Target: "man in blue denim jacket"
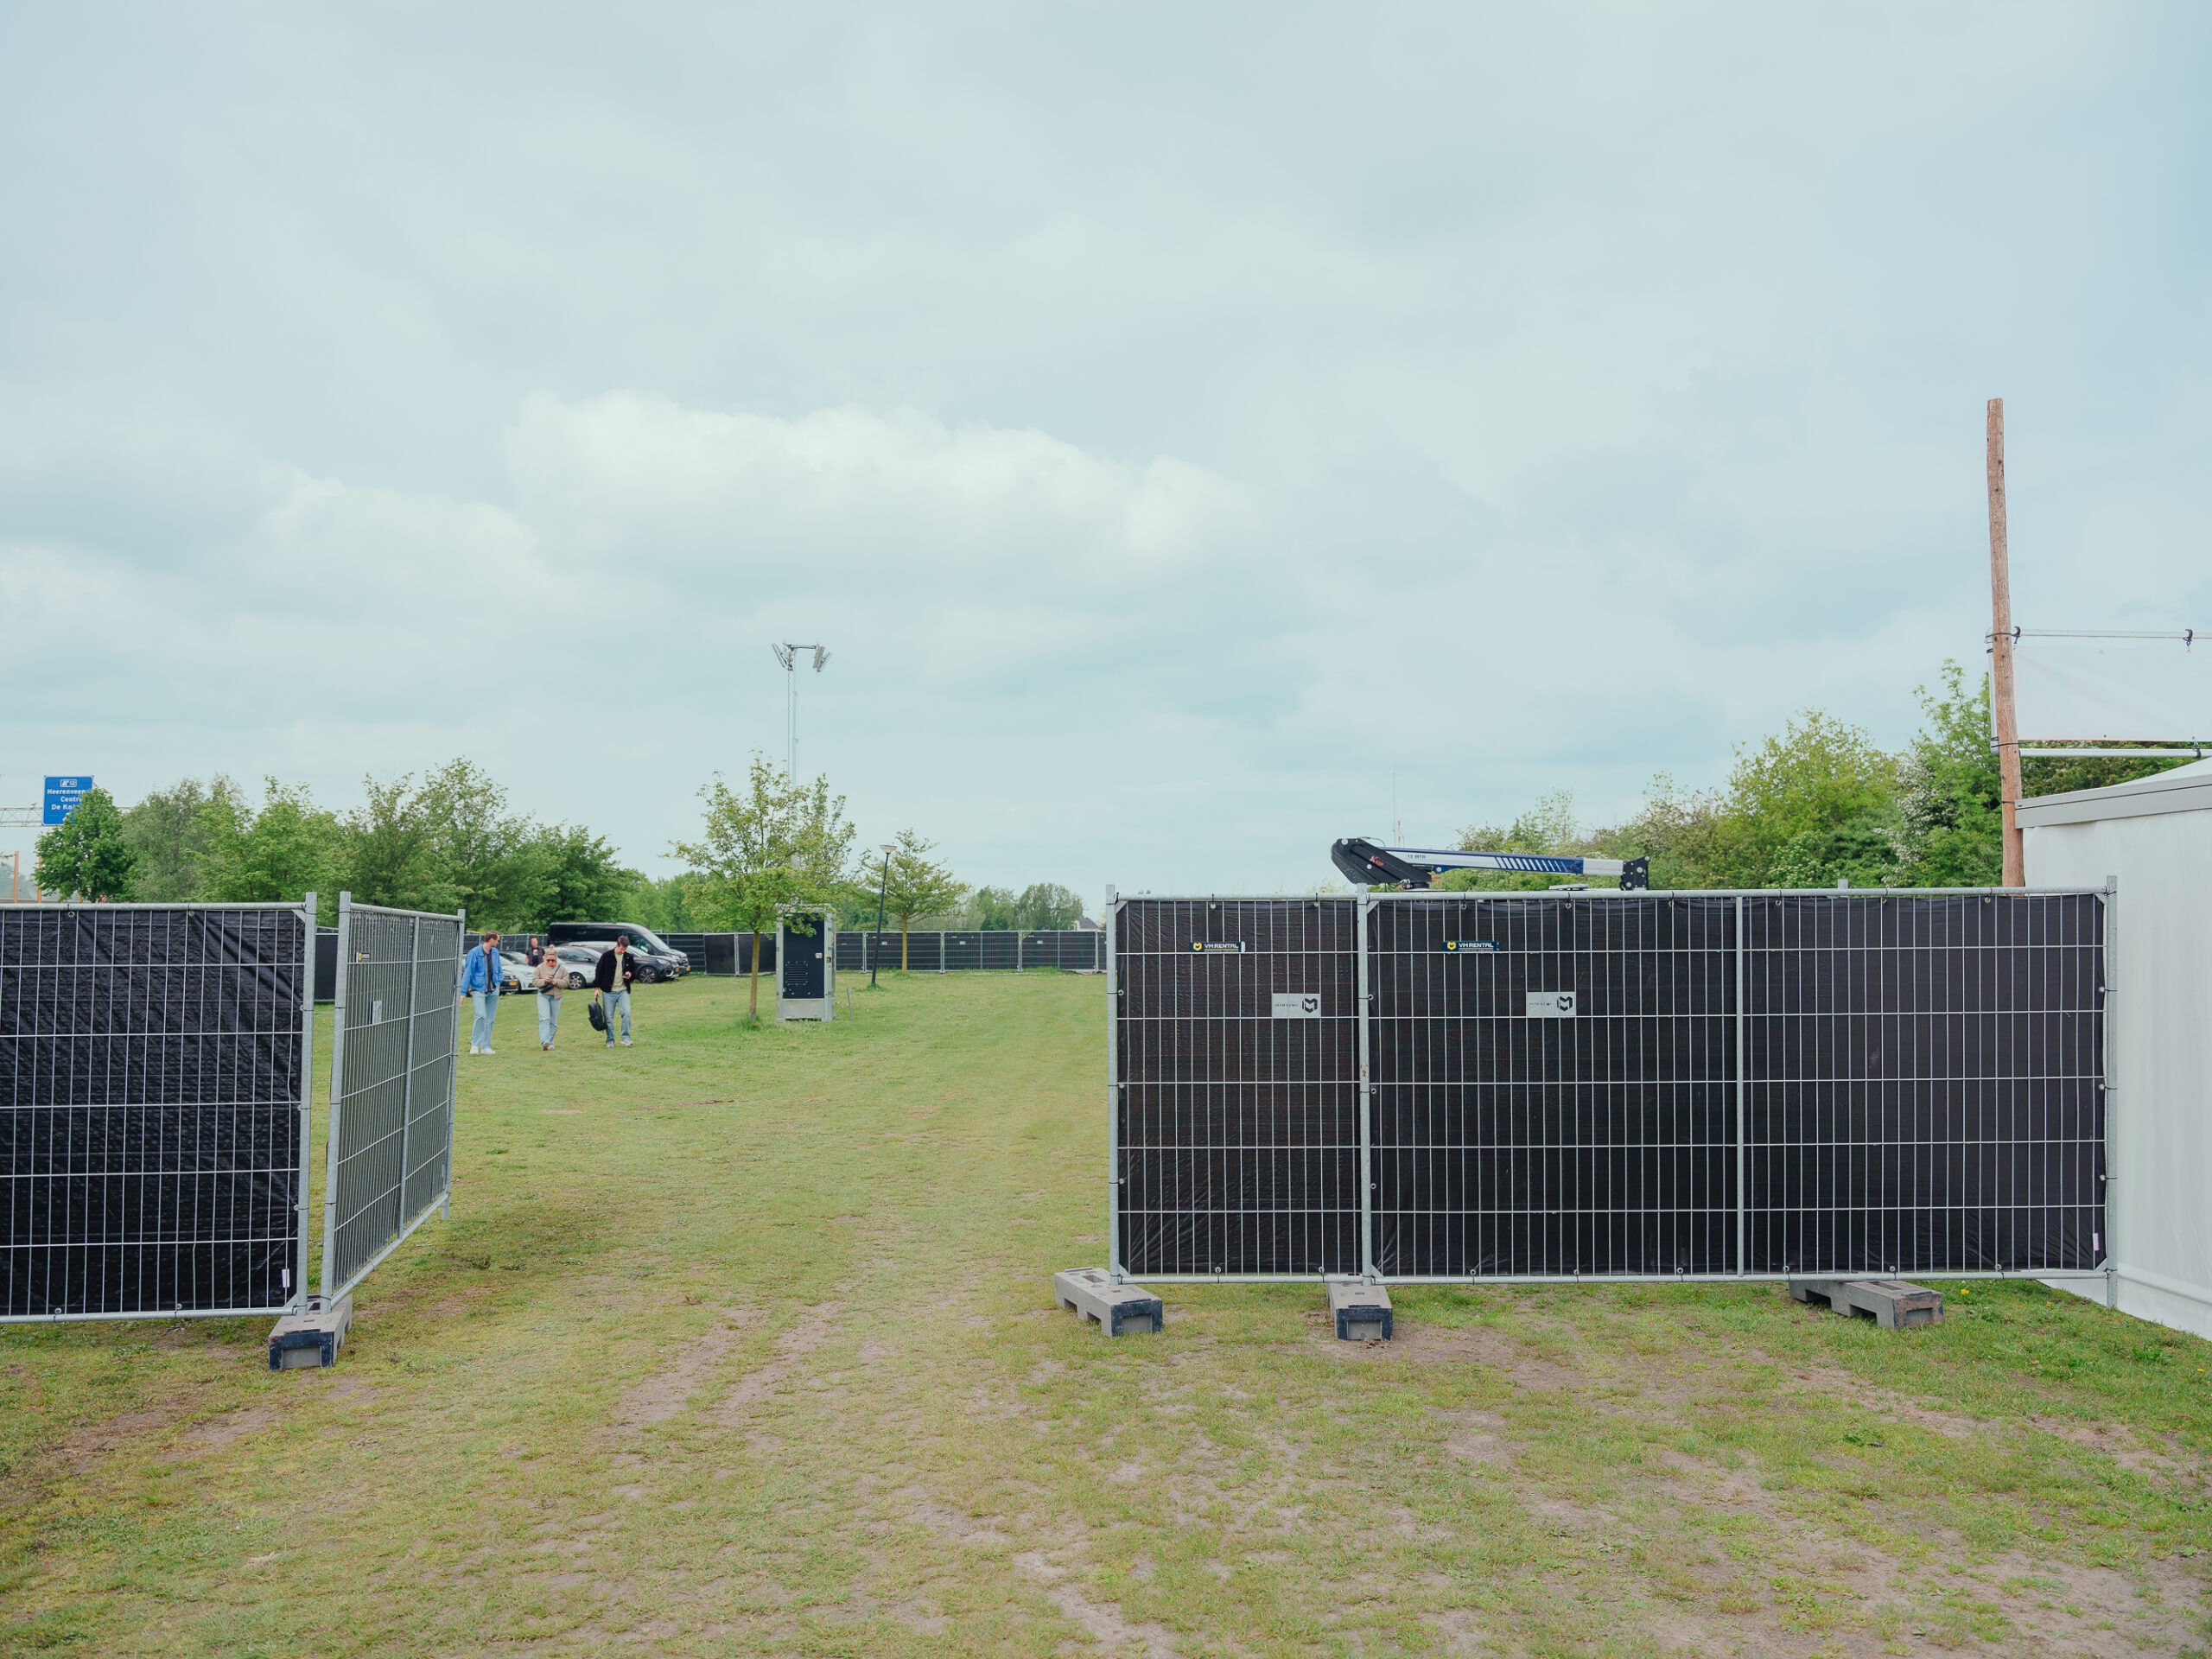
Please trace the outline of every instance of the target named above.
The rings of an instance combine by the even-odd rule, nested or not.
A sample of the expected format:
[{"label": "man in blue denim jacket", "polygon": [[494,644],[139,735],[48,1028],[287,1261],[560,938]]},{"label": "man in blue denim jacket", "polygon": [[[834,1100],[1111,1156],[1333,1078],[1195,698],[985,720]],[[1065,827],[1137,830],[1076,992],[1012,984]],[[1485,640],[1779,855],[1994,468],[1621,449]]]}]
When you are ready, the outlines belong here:
[{"label": "man in blue denim jacket", "polygon": [[490,1056],[494,1052],[491,1046],[494,1020],[505,976],[504,962],[499,952],[499,935],[495,931],[486,931],[479,947],[467,953],[460,992],[465,997],[473,997],[476,1005],[469,1053]]}]

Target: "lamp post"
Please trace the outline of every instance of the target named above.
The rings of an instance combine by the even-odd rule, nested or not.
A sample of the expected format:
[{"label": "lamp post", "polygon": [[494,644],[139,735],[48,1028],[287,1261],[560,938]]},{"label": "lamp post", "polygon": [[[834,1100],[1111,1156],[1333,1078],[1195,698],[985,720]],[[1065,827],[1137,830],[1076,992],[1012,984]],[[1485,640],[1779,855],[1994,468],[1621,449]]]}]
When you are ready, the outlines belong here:
[{"label": "lamp post", "polygon": [[887,874],[889,857],[893,850],[893,843],[880,844],[884,855],[882,873],[879,895],[879,917],[870,958],[870,989],[875,988],[885,916],[885,901],[887,892]]},{"label": "lamp post", "polygon": [[800,652],[811,652],[813,668],[817,673],[823,671],[830,653],[821,645],[806,645],[789,643],[778,643],[771,645],[777,659],[787,675],[787,784],[796,785],[797,713],[796,671]]}]

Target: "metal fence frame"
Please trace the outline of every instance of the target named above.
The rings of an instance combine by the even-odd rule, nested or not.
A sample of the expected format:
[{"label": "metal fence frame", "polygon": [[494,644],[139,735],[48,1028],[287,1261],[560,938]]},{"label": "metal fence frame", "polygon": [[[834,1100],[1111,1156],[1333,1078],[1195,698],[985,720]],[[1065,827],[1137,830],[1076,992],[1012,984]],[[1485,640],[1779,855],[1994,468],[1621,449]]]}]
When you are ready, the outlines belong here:
[{"label": "metal fence frame", "polygon": [[[1868,1268],[1836,1269],[1809,1263],[1777,1270],[1746,1270],[1751,1156],[1745,909],[1752,902],[1796,899],[1904,899],[1969,895],[1989,898],[2094,897],[2101,907],[2096,970],[2099,1084],[2106,1166],[2109,1166],[2113,1093],[2112,1044],[2113,947],[2118,927],[2117,882],[2110,880],[2103,888],[1986,888],[1692,890],[1617,893],[1606,889],[1560,893],[1487,891],[1359,894],[1356,942],[1361,1257],[1357,1274],[1302,1272],[1161,1272],[1132,1270],[1124,1261],[1122,1111],[1128,1080],[1121,1075],[1121,1048],[1126,1020],[1121,963],[1125,899],[1109,889],[1103,934],[1107,995],[1108,1240],[1110,1270],[1117,1281],[1135,1277],[1159,1282],[1305,1282],[1354,1277],[1388,1284],[1773,1282],[1796,1277],[1867,1277]],[[1377,1272],[1375,1262],[1374,1089],[1371,1033],[1374,1018],[1368,919],[1383,906],[1517,898],[1596,904],[1621,899],[1726,900],[1733,905],[1733,1063],[1728,1085],[1733,1097],[1734,1201],[1737,1211],[1735,1264],[1732,1270],[1638,1273],[1389,1274]],[[1966,1279],[2105,1280],[2109,1300],[2114,1290],[2110,1183],[2101,1172],[2098,1198],[2105,1220],[2097,1243],[2101,1261],[2093,1268],[1914,1268],[1927,1276]],[[1294,902],[1233,895],[1143,895],[1142,903],[1212,905]]]},{"label": "metal fence frame", "polygon": [[298,1165],[290,1173],[296,1184],[290,1211],[293,1220],[289,1297],[281,1303],[243,1306],[149,1308],[0,1315],[0,1324],[17,1324],[190,1318],[282,1317],[307,1306],[309,1245],[307,1212],[311,1179],[315,1014],[314,979],[317,895],[310,891],[297,906],[282,903],[137,904],[126,903],[63,903],[11,905],[0,912],[9,920],[29,912],[270,912],[297,918],[302,927],[302,953],[296,964],[301,1010],[299,1081],[297,1115]]},{"label": "metal fence frame", "polygon": [[[337,977],[327,1142],[321,1305],[327,1308],[360,1282],[436,1211],[449,1216],[459,1007],[457,987],[466,936],[465,912],[443,914],[353,904],[350,893],[340,893]],[[346,1067],[349,1014],[359,1011],[353,980],[359,953],[353,948],[356,917],[408,924],[405,1031],[398,1073],[349,1077]],[[387,1145],[396,1134],[395,1177],[368,1195],[357,1194],[349,1215],[340,1215],[347,1164]],[[389,1089],[398,1084],[398,1122],[372,1124],[372,1137],[346,1147],[348,1097],[355,1101],[354,1124],[362,1120],[362,1096]],[[442,1012],[445,1064],[439,1069],[435,1057],[417,1061],[418,1028]],[[424,974],[448,958],[423,956],[427,926],[453,931],[452,972]],[[434,1112],[442,1115],[443,1142],[426,1161],[411,1141],[416,1126]],[[340,1265],[340,1241],[365,1217],[370,1217],[375,1242]],[[436,1071],[440,1097],[427,1112],[416,1110],[416,1077],[427,1067]],[[350,1021],[361,1033],[396,1023],[372,1007],[371,1022]],[[393,1207],[388,1225],[372,1217],[372,1205]],[[424,1171],[433,1172],[428,1192],[415,1191]]]},{"label": "metal fence frame", "polygon": [[[1082,972],[1100,972],[1105,965],[1100,952],[1104,932],[1091,929],[923,931],[906,933],[910,972],[1062,970]],[[902,936],[896,930],[839,930],[840,971],[865,971],[879,967],[897,970]]]}]

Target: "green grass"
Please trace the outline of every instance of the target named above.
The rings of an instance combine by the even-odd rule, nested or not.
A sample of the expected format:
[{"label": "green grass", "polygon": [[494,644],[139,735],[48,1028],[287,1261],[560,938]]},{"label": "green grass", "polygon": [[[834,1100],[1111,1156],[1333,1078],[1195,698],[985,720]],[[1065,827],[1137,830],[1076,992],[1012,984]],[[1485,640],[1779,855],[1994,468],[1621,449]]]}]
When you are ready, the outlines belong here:
[{"label": "green grass", "polygon": [[338,1368],[269,1376],[265,1320],[10,1328],[0,1333],[0,1461],[6,1497],[1,1645],[14,1652],[323,1655],[621,1650],[673,1654],[1221,1653],[2170,1652],[2204,1647],[2212,1387],[2207,1346],[2031,1285],[1953,1287],[1945,1325],[1897,1335],[1788,1302],[1770,1287],[1400,1291],[1398,1343],[1370,1350],[1330,1341],[1313,1287],[1167,1287],[1167,1332],[1112,1344],[1051,1307],[1050,1271],[1103,1259],[1103,984],[1082,976],[895,976],[832,1027],[747,1027],[742,982],[692,981],[639,993],[639,1047],[603,1051],[572,998],[563,1049],[538,1053],[528,1005],[508,1005],[497,1058],[462,1061],[454,1218],[429,1224],[369,1281]]}]

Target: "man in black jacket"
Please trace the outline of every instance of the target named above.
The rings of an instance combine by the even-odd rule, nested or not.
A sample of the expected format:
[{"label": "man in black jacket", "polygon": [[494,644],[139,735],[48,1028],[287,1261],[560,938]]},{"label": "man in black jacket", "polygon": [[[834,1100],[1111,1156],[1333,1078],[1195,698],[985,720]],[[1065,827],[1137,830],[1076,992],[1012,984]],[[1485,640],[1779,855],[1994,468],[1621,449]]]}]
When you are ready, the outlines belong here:
[{"label": "man in black jacket", "polygon": [[632,1045],[631,981],[635,977],[634,959],[630,954],[627,933],[619,935],[613,949],[600,955],[594,968],[594,999],[601,1004],[606,1021],[606,1046],[613,1046],[616,1039],[616,1013],[619,1008],[621,1041],[624,1046]]}]

